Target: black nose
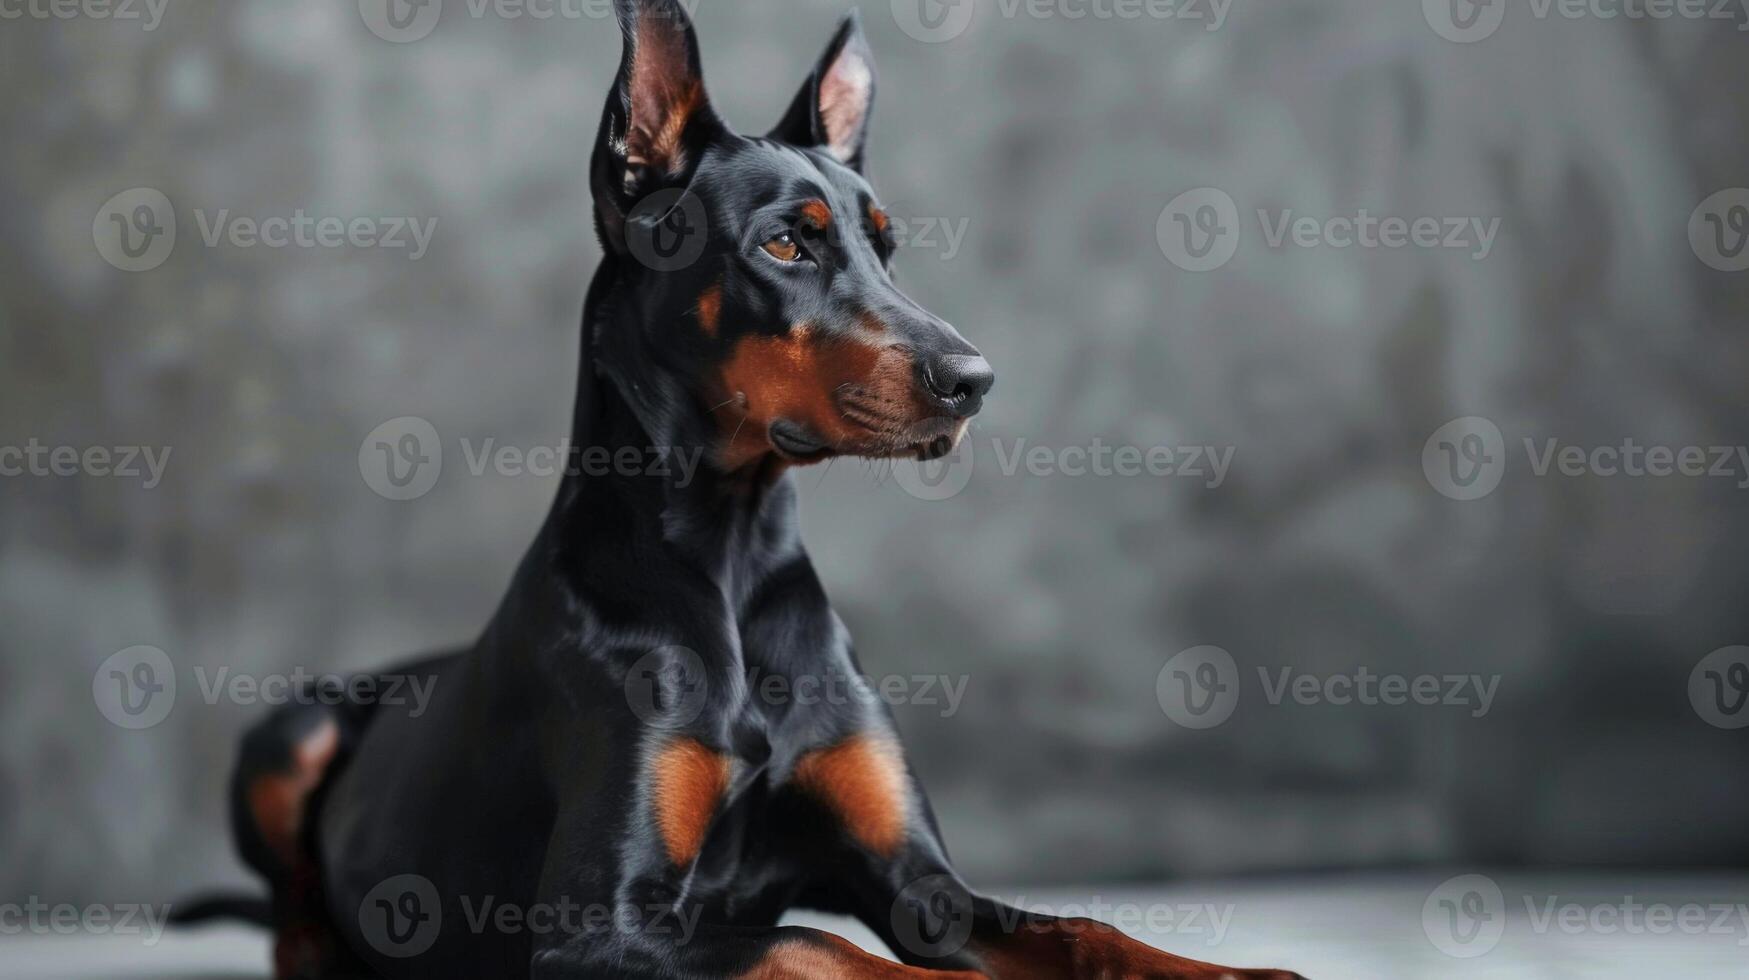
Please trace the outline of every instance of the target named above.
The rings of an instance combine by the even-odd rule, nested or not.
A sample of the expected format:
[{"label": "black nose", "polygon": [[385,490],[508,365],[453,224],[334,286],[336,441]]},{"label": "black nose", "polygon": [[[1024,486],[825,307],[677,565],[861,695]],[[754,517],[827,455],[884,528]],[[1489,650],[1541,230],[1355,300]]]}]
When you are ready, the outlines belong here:
[{"label": "black nose", "polygon": [[980,411],[984,397],[994,385],[995,377],[990,365],[981,355],[949,355],[935,358],[928,362],[923,373],[925,386],[930,394],[948,411],[958,418],[969,418]]}]

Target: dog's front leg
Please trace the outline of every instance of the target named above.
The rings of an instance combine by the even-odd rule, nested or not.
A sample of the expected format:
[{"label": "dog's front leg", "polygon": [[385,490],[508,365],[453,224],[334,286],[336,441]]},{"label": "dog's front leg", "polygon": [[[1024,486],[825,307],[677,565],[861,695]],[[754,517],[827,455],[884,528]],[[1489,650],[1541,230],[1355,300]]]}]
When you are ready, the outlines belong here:
[{"label": "dog's front leg", "polygon": [[868,953],[840,937],[822,931],[799,927],[745,928],[701,925],[697,933],[685,942],[644,936],[633,940],[622,936],[609,941],[577,940],[535,953],[530,975],[536,980],[576,980],[582,978],[641,978],[668,980],[818,980],[822,978],[847,978],[851,980],[984,980],[980,973],[937,970],[899,964]]},{"label": "dog's front leg", "polygon": [[837,819],[844,858],[826,880],[814,882],[816,893],[828,897],[822,908],[854,914],[879,935],[904,962],[923,967],[974,970],[998,980],[1148,978],[1155,980],[1297,980],[1298,975],[1287,971],[1235,969],[1174,956],[1134,940],[1112,926],[1089,919],[1050,916],[1017,909],[971,891],[951,867],[924,794],[899,757],[895,740],[885,730],[850,738],[803,760],[797,769],[796,790],[814,797]]},{"label": "dog's front leg", "polygon": [[[697,852],[675,849],[703,839],[657,813],[654,827],[630,832],[616,846],[618,857],[611,867],[595,861],[604,848],[598,832],[601,812],[591,806],[561,819],[550,842],[540,887],[541,908],[586,909],[575,928],[549,930],[535,940],[528,974],[535,980],[577,980],[581,978],[632,978],[636,980],[815,980],[826,977],[854,980],[982,980],[977,973],[939,971],[900,964],[865,952],[841,937],[802,927],[739,927],[708,921],[699,905],[684,899],[684,886]],[[696,810],[702,820],[709,810]]]}]

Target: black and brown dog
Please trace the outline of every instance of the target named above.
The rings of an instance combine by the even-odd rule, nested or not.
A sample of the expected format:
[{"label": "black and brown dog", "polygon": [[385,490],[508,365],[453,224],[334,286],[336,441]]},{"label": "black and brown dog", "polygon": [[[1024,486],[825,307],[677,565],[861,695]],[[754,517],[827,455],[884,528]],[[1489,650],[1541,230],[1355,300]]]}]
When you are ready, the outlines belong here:
[{"label": "black and brown dog", "polygon": [[[891,718],[876,698],[787,698],[749,677],[858,682],[860,667],[798,537],[792,468],[839,455],[937,457],[960,440],[994,380],[989,364],[954,329],[898,291],[889,273],[895,242],[861,165],[875,86],[872,57],[855,17],[845,23],[779,127],[764,139],[731,133],[706,96],[692,25],[677,0],[616,0],[626,45],[594,153],[590,176],[604,261],[587,294],[573,444],[648,458],[650,451],[704,451],[709,461],[690,481],[666,466],[569,475],[494,618],[472,650],[401,669],[433,684],[426,711],[366,703],[286,708],[247,735],[233,785],[232,814],[241,853],[272,885],[279,976],[302,977],[1000,977],[1290,978],[1288,973],[1226,969],[1161,953],[1096,922],[1023,914],[967,890],[951,867],[923,791],[907,766]],[[883,960],[827,933],[776,924],[792,906],[849,914],[869,924],[908,965]]]}]

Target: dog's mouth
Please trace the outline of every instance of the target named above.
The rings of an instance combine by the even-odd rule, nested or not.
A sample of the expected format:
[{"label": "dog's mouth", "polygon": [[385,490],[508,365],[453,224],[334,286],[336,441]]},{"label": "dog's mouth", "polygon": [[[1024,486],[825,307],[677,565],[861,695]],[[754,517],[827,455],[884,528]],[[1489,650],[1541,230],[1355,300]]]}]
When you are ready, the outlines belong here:
[{"label": "dog's mouth", "polygon": [[781,419],[769,424],[766,438],[779,456],[792,463],[809,464],[837,456],[855,456],[873,459],[912,458],[922,461],[940,459],[953,451],[968,428],[967,421],[937,416],[906,424],[858,425],[862,432],[858,437],[836,442],[826,439],[808,425],[788,419]]},{"label": "dog's mouth", "polygon": [[772,446],[779,454],[789,460],[797,462],[816,462],[833,454],[833,447],[809,428],[799,423],[780,419],[769,426],[767,435]]}]

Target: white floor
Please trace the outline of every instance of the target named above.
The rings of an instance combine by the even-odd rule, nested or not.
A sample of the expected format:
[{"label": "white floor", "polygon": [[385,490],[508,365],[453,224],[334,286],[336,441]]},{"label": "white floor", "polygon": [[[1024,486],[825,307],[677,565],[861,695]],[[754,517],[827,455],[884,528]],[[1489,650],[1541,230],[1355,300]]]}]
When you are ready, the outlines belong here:
[{"label": "white floor", "polygon": [[[1749,876],[1499,875],[1450,883],[1450,874],[1310,878],[1276,882],[1183,883],[1164,888],[997,890],[1026,909],[1069,915],[1090,913],[1174,953],[1231,965],[1293,968],[1316,980],[1439,980],[1458,977],[1491,980],[1556,980],[1684,977],[1749,978]],[[66,936],[22,934],[0,921],[0,976],[52,980],[254,980],[267,976],[267,941],[259,933],[231,928],[166,933],[156,942],[145,936]],[[795,916],[792,921],[832,929],[877,952],[882,947],[857,923],[827,917]]]}]

